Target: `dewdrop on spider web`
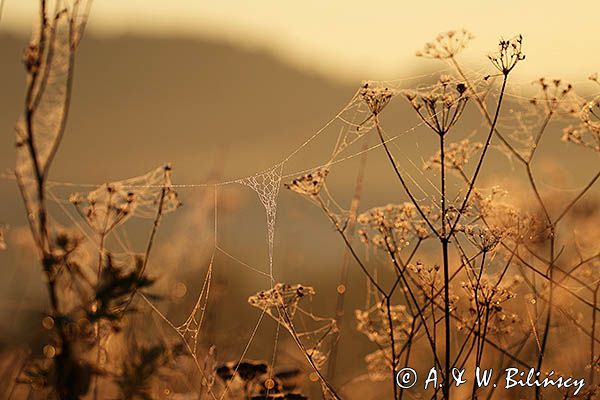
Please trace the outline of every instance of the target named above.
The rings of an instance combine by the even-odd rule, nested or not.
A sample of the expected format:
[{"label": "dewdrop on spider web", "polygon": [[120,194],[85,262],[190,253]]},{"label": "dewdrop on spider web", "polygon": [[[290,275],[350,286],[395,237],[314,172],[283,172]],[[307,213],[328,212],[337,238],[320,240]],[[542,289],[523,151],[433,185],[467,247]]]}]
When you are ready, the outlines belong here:
[{"label": "dewdrop on spider web", "polygon": [[197,356],[197,346],[199,337],[204,320],[205,314],[207,307],[212,277],[214,258],[214,252],[210,260],[204,282],[195,304],[187,319],[180,325],[176,327],[177,331],[187,344],[192,355],[195,359]]},{"label": "dewdrop on spider web", "polygon": [[337,117],[342,123],[338,136],[331,155],[330,162],[334,160],[349,147],[353,145],[356,141],[360,139],[374,127],[373,119],[373,115],[367,106],[363,99],[364,83],[363,83],[353,98],[349,106]]}]

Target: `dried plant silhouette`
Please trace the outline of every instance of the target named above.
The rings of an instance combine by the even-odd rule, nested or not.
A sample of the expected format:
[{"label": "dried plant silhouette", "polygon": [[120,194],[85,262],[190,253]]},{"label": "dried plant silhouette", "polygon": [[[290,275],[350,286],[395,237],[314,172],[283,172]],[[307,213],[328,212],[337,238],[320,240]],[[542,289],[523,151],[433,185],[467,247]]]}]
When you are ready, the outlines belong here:
[{"label": "dried plant silhouette", "polygon": [[[593,190],[600,175],[598,162],[583,171],[563,164],[565,172],[587,181],[579,190],[553,195],[541,187],[537,162],[547,142],[562,140],[565,147],[600,153],[600,98],[584,98],[562,79],[538,79],[534,98],[510,93],[512,73],[526,60],[524,37],[501,39],[483,71],[473,72],[460,62],[459,55],[475,36],[464,30],[444,32],[418,52],[416,56],[438,60],[448,68],[431,84],[408,89],[399,82],[364,82],[346,107],[329,123],[279,163],[261,172],[231,181],[180,185],[173,183],[168,163],[143,175],[92,187],[61,200],[53,188],[79,186],[75,183],[50,181],[48,176],[67,126],[77,54],[91,8],[91,1],[41,1],[38,28],[23,57],[27,80],[23,118],[17,123],[15,179],[20,190],[41,271],[45,277],[49,306],[39,325],[50,335],[41,354],[31,353],[21,363],[3,362],[3,394],[10,399],[337,399],[382,398],[405,399],[599,398],[597,378],[599,362],[597,322],[600,256],[600,210]],[[314,282],[279,282],[274,251],[277,212],[281,186],[320,209],[346,250],[330,313],[315,312],[310,302],[319,296]],[[207,188],[202,220],[214,225],[212,249],[206,258],[195,303],[183,321],[175,321],[160,309],[171,298],[157,294],[157,277],[148,269],[152,258],[166,259],[158,246],[160,222],[181,207],[177,189]],[[265,281],[265,287],[239,306],[246,313],[256,312],[257,324],[244,335],[245,344],[238,359],[222,359],[209,336],[216,256],[229,257]],[[219,195],[228,184],[254,191],[265,212],[267,268],[253,267],[225,250],[218,240]],[[539,380],[551,375],[586,376],[585,389],[528,386],[506,391],[501,386],[453,385],[452,369],[477,367],[501,370],[510,367],[540,371]],[[402,200],[366,209],[360,204],[365,187],[366,153],[384,156]],[[321,165],[298,172],[285,172],[287,161],[336,122],[341,128],[330,158]],[[338,377],[345,314],[352,317],[366,349],[371,349],[351,380],[343,383]],[[416,154],[408,155],[395,139],[418,129],[435,140],[437,150],[421,155],[423,166],[405,166]],[[335,170],[346,160],[361,157],[351,198],[337,199],[327,185],[336,178]],[[247,358],[248,351],[265,319],[277,324],[272,348],[264,349],[261,361]],[[122,240],[121,229],[135,219],[147,219],[149,227],[142,250]],[[440,383],[425,390],[421,384],[408,390],[407,366],[422,372],[436,366]],[[414,110],[417,125],[392,128],[385,121],[392,105]],[[278,367],[281,343],[289,337],[299,355],[293,368]],[[523,185],[504,189],[481,181],[497,172]],[[351,290],[367,298],[363,307],[347,314],[346,297]],[[502,171],[488,171],[492,154],[505,156],[512,167]],[[56,204],[72,219],[69,227],[54,219],[49,203]],[[467,112],[480,120],[477,134],[462,126]],[[349,273],[356,267],[365,282],[350,284]],[[10,244],[5,238],[8,227],[0,226],[0,252]],[[355,388],[366,380],[373,395],[368,398]],[[358,142],[363,144],[358,152],[348,153]],[[596,73],[588,78],[600,86]]]}]

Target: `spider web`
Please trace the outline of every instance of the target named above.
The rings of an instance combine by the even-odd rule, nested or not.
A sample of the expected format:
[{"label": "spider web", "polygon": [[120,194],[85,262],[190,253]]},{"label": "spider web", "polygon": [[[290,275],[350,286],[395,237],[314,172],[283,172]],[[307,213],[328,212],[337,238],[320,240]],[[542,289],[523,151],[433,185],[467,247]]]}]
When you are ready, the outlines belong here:
[{"label": "spider web", "polygon": [[257,194],[261,203],[265,207],[267,226],[267,236],[269,264],[269,275],[272,281],[274,279],[273,270],[273,253],[277,204],[278,197],[281,185],[282,175],[284,164],[283,162],[264,172],[251,177],[245,178],[238,182],[253,189]]}]

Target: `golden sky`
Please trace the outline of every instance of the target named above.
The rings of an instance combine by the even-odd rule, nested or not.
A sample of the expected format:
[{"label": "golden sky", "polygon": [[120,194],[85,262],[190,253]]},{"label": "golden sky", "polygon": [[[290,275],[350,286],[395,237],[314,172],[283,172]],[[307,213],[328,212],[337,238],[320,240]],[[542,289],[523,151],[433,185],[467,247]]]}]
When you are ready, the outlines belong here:
[{"label": "golden sky", "polygon": [[[600,40],[598,34],[600,19],[600,1],[590,0],[561,1],[487,0],[371,1],[343,0],[95,0],[89,29],[96,34],[142,33],[147,34],[180,34],[214,38],[253,48],[265,49],[288,61],[340,78],[364,79],[392,79],[412,75],[419,66],[432,66],[431,62],[414,57],[415,51],[441,31],[465,27],[476,35],[476,39],[462,57],[479,65],[485,65],[487,53],[494,49],[499,36],[509,37],[519,33],[524,34],[527,62],[520,66],[519,76],[526,81],[542,75],[549,77],[561,76],[581,84],[591,72],[600,71]],[[34,0],[6,0],[0,31],[28,31],[38,2]]]}]

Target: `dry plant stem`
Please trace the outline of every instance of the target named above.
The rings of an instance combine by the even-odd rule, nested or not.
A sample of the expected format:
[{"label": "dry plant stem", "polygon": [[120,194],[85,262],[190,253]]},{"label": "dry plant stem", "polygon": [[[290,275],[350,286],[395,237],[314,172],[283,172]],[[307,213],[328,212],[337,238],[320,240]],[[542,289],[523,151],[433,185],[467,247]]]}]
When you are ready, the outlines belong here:
[{"label": "dry plant stem", "polygon": [[[388,317],[391,319],[389,304],[391,294],[386,293],[370,273],[362,261],[358,256],[343,230],[327,207],[323,200],[320,196],[315,196],[315,199],[321,207],[324,212],[329,218],[337,231],[343,239],[346,246],[372,285],[373,285],[386,301]],[[418,312],[422,320],[432,347],[432,351],[437,364],[441,366],[437,357],[432,337],[428,330],[425,319],[421,311]],[[397,393],[397,389],[395,383],[395,371],[393,367],[393,377],[392,382],[394,386],[394,394],[396,399]],[[402,269],[397,265],[397,261],[391,252],[390,255],[398,270]],[[413,293],[409,291],[416,306],[419,307],[418,302]],[[395,350],[393,350],[394,356],[393,355],[392,365],[395,366]],[[408,288],[408,284],[405,280],[405,284]],[[405,279],[403,275],[401,279]],[[393,333],[392,335],[392,343],[393,341]],[[390,325],[391,328],[394,325]]]},{"label": "dry plant stem", "polygon": [[[54,360],[59,387],[57,389],[59,398],[76,398],[69,387],[63,386],[68,380],[69,370],[65,369],[63,363],[71,359],[71,345],[60,318],[61,310],[57,291],[56,274],[57,264],[53,257],[53,247],[50,240],[45,194],[45,183],[49,170],[65,129],[70,106],[76,45],[75,34],[76,17],[72,14],[67,16],[69,24],[68,29],[69,52],[68,56],[65,99],[62,105],[61,114],[55,140],[51,145],[50,152],[44,166],[42,166],[35,138],[34,125],[34,118],[41,100],[45,93],[48,79],[54,59],[53,54],[53,47],[56,39],[55,32],[58,19],[69,11],[57,9],[52,23],[49,19],[46,0],[40,0],[40,30],[37,45],[37,67],[28,68],[28,81],[25,98],[24,115],[24,144],[28,153],[34,176],[35,186],[35,200],[28,195],[24,183],[25,178],[17,172],[15,173],[28,215],[28,219],[34,239],[42,260],[43,268],[47,278],[47,287],[50,300],[51,314],[55,317],[56,325],[56,331],[60,340],[60,354]],[[73,11],[77,9],[79,1],[74,4]],[[37,202],[35,208],[32,202]],[[41,71],[39,65],[43,65]],[[88,17],[84,15],[84,20]]]},{"label": "dry plant stem", "polygon": [[[343,291],[338,291],[337,301],[336,305],[335,316],[336,323],[339,331],[338,339],[334,340],[331,348],[327,373],[328,380],[333,381],[337,365],[337,357],[339,346],[339,336],[341,336],[341,327],[343,322],[344,312],[345,295],[348,287],[348,275],[349,265],[351,261],[351,257],[347,249],[345,249],[340,279],[340,287],[343,287]],[[353,197],[351,201],[349,216],[349,220],[347,229],[352,237],[354,230],[357,212],[358,212],[363,186],[365,169],[366,169],[367,154],[368,142],[366,135],[363,146],[364,153],[361,157],[359,170],[357,175]]]},{"label": "dry plant stem", "polygon": [[[477,94],[466,75],[454,57],[450,58],[453,65],[469,89],[480,109],[493,131],[513,155],[523,164],[527,164],[528,162],[504,137],[498,130],[493,121],[482,99]],[[600,170],[586,186],[561,213],[553,223],[556,224],[566,215],[575,204],[594,184],[600,177]],[[547,123],[545,121],[536,140],[538,144]],[[530,157],[533,157],[533,154],[538,146],[536,146]]]},{"label": "dry plant stem", "polygon": [[[407,259],[403,264],[403,268],[402,270],[403,272],[406,268],[406,264],[407,266],[411,261],[419,249],[424,239],[420,238],[416,242],[415,246],[409,255]],[[402,278],[401,277],[400,271],[397,271],[398,273],[396,280],[390,290],[389,293],[390,296],[394,293],[397,287],[401,282]],[[413,283],[415,283],[414,279],[409,275],[409,277]],[[411,304],[408,301],[407,304]]]},{"label": "dry plant stem", "polygon": [[[446,232],[446,220],[445,222],[446,208],[445,190],[444,135],[446,132],[440,130],[438,133],[440,137],[440,147],[442,190],[442,231],[440,234],[429,220],[423,211],[408,187],[391,153],[383,136],[378,115],[374,115],[375,125],[381,142],[388,157],[389,161],[405,191],[414,205],[434,234],[440,239],[442,246],[443,269],[444,279],[444,296],[445,346],[444,381],[443,392],[444,398],[448,400],[450,397],[450,380],[449,382],[450,371],[451,345],[450,341],[451,331],[450,333],[451,323],[449,297],[449,261],[448,248],[449,236]],[[478,171],[477,169],[473,181],[473,186],[477,175]],[[501,102],[500,97],[497,113],[498,114]],[[478,167],[480,167],[483,157],[481,157]],[[488,147],[491,137],[491,133],[488,138]],[[503,91],[505,86],[506,80],[504,80]],[[454,230],[455,224],[450,231]],[[486,150],[484,146],[484,155]],[[471,191],[469,190],[467,197]],[[434,353],[436,353],[435,346]]]},{"label": "dry plant stem", "polygon": [[558,224],[564,217],[573,207],[587,192],[595,183],[600,177],[600,169],[596,174],[590,181],[583,189],[565,208],[558,217],[554,221],[554,225]]},{"label": "dry plant stem", "polygon": [[393,320],[391,314],[391,302],[390,297],[386,297],[385,301],[386,301],[387,314],[389,327],[390,327],[389,332],[391,344],[392,358],[391,362],[392,372],[392,377],[391,382],[393,387],[393,391],[394,399],[398,399],[398,389],[395,378],[396,372],[397,363],[394,332],[393,324]]},{"label": "dry plant stem", "polygon": [[[437,348],[434,336],[429,329],[423,312],[427,306],[420,307],[418,301],[411,288],[402,269],[399,265],[395,255],[387,240],[386,245],[387,251],[394,265],[399,272],[399,276],[401,280],[417,310],[416,314],[420,319],[423,327],[424,327],[432,352],[436,365],[442,370],[442,365],[438,357],[436,349]],[[387,302],[392,297],[393,292],[384,296]],[[435,330],[435,320],[433,329]],[[407,304],[411,304],[408,301]]]},{"label": "dry plant stem", "polygon": [[459,222],[462,215],[466,209],[471,194],[475,187],[476,181],[479,175],[486,154],[489,148],[493,134],[496,130],[496,126],[500,112],[507,83],[508,73],[503,74],[503,79],[499,97],[494,116],[490,123],[490,129],[480,157],[477,164],[476,168],[467,190],[465,197],[450,231],[454,231]]},{"label": "dry plant stem", "polygon": [[[502,247],[514,254],[517,259],[524,266],[531,271],[547,280],[551,279],[548,274],[540,271],[531,264],[526,260],[521,257],[516,251],[501,243]],[[570,288],[562,283],[558,280],[553,280],[553,284],[558,287],[559,287],[579,301],[584,304],[593,309],[599,310],[599,307],[579,295]],[[558,269],[556,265],[554,265],[554,268]]]},{"label": "dry plant stem", "polygon": [[[38,85],[39,76],[39,69],[35,68],[30,74],[26,95],[24,112],[25,114],[26,143],[33,168],[34,173],[37,186],[37,192],[39,207],[37,215],[39,224],[38,231],[33,231],[34,236],[43,254],[49,251],[46,223],[47,218],[45,209],[44,188],[44,177],[37,154],[34,137],[33,126],[33,118],[36,110],[32,101],[35,89]],[[41,0],[40,14],[41,24],[40,22],[39,53],[47,57],[51,55],[46,52],[48,19],[47,16],[47,5],[46,0]],[[45,67],[49,69],[49,63],[53,60],[46,58]],[[26,207],[28,205],[26,199]]]},{"label": "dry plant stem", "polygon": [[[492,397],[495,391],[499,386],[498,383],[502,378],[502,374],[497,374],[485,400],[491,400]],[[520,342],[516,351],[514,352],[517,356],[522,352],[530,338],[531,332],[525,336]],[[502,353],[499,365],[498,370],[503,370],[504,364],[504,356]]]},{"label": "dry plant stem", "polygon": [[419,213],[431,230],[434,235],[440,238],[440,234],[430,221],[425,214],[414,196],[410,190],[399,169],[390,151],[386,141],[383,136],[383,134],[380,123],[378,115],[374,115],[374,119],[377,132],[380,140],[390,162],[403,188],[409,197],[411,201]]},{"label": "dry plant stem", "polygon": [[360,258],[357,254],[349,240],[343,230],[339,225],[332,213],[329,210],[325,204],[320,196],[315,196],[315,199],[327,216],[328,216],[335,228],[342,238],[346,246],[357,263],[370,282],[377,290],[384,298],[387,294],[370,273]]},{"label": "dry plant stem", "polygon": [[451,336],[450,331],[451,327],[449,291],[449,261],[448,248],[449,236],[446,231],[446,190],[445,167],[445,147],[444,138],[445,132],[439,132],[440,144],[441,176],[441,195],[442,215],[441,219],[442,227],[442,231],[440,239],[442,245],[443,267],[444,289],[444,311],[445,333],[445,374],[443,393],[445,399],[450,399],[450,378]]},{"label": "dry plant stem", "polygon": [[[146,269],[149,261],[150,255],[162,216],[163,214],[164,202],[166,194],[166,189],[163,185],[161,192],[156,214],[155,218],[154,218],[152,230],[148,240],[147,246],[144,255],[142,268],[140,270],[139,275],[142,276]],[[166,177],[166,170],[165,172],[165,179]]]},{"label": "dry plant stem", "polygon": [[[462,78],[470,89],[483,114],[490,125],[491,129],[501,140],[516,158],[524,164],[528,177],[536,198],[542,209],[549,224],[550,230],[554,231],[557,224],[572,208],[595,183],[600,176],[600,170],[579,194],[570,202],[556,219],[552,221],[537,189],[533,175],[531,171],[530,163],[537,148],[542,135],[553,113],[551,110],[548,115],[543,124],[536,138],[536,145],[530,155],[529,160],[527,160],[522,156],[514,148],[498,131],[495,126],[494,120],[491,119],[486,107],[482,100],[478,97],[460,66],[453,57],[451,61]],[[598,305],[593,305],[566,288],[567,291],[588,305],[596,309]],[[552,278],[544,274],[540,273],[544,278],[552,280]],[[554,263],[549,267],[548,275],[550,275]],[[555,282],[550,282],[550,291],[553,291],[552,287]],[[536,272],[539,273],[534,267],[529,267]],[[553,232],[551,241],[555,240]],[[547,337],[546,333],[543,337]],[[544,356],[540,355],[540,359]]]},{"label": "dry plant stem", "polygon": [[[476,309],[476,320],[474,326],[477,325],[476,350],[475,367],[479,366],[481,361],[484,346],[485,342],[484,341],[482,346],[482,340],[481,336],[482,332],[481,327],[481,312],[478,299],[478,291],[480,284],[485,263],[486,256],[486,252],[484,250],[482,257],[480,269],[477,278],[474,289],[474,298]],[[472,398],[476,398],[476,394],[477,386],[475,380],[472,387]],[[487,318],[487,309],[486,311],[486,320]]]},{"label": "dry plant stem", "polygon": [[[413,319],[410,330],[409,339],[405,342],[406,354],[404,364],[404,368],[408,367],[410,359],[412,346],[413,344],[413,339],[416,332],[415,327],[416,321],[417,321],[414,317]],[[404,392],[404,388],[401,388],[399,394],[399,400],[402,400]]]},{"label": "dry plant stem", "polygon": [[446,400],[450,400],[450,356],[451,358],[450,327],[451,323],[450,318],[449,289],[449,271],[448,248],[448,238],[444,238],[442,241],[443,269],[444,279],[444,311],[445,333],[445,366],[443,394]]},{"label": "dry plant stem", "polygon": [[[451,62],[469,89],[469,90],[472,95],[490,127],[494,125],[492,119],[482,98],[479,97],[470,81],[460,66],[460,64],[456,61],[455,57],[450,57]],[[501,141],[509,150],[514,156],[522,162],[526,161],[513,146],[500,133],[496,127],[494,126],[493,130],[496,135]]]},{"label": "dry plant stem", "polygon": [[[537,188],[531,169],[531,160],[528,160],[525,164],[527,173],[532,189],[539,204],[547,220],[550,237],[550,243],[549,256],[550,262],[548,266],[547,272],[549,288],[548,309],[542,337],[537,363],[537,371],[541,371],[543,363],[551,325],[552,317],[554,294],[554,287],[555,283],[553,277],[555,258],[556,227],[551,218],[543,200]],[[535,395],[536,399],[540,399],[541,393],[540,387],[535,387]]]},{"label": "dry plant stem", "polygon": [[339,396],[336,391],[322,374],[318,367],[317,367],[303,344],[299,338],[292,321],[290,317],[284,304],[282,304],[277,308],[281,310],[280,315],[284,316],[284,321],[287,325],[288,330],[298,347],[303,353],[319,379],[325,387],[333,399],[338,400],[342,400]]},{"label": "dry plant stem", "polygon": [[[452,282],[454,279],[470,261],[460,246],[458,246],[464,257],[465,257],[465,261],[461,265],[449,278],[449,282]],[[427,300],[417,311],[414,315],[424,312],[426,308],[430,306],[439,308],[443,310],[443,307],[438,305],[432,300]],[[511,355],[504,352],[506,351],[483,336],[483,342],[490,345],[503,354],[513,359]],[[470,335],[474,334],[478,337],[477,333],[473,332],[475,325],[471,329],[469,335],[463,345],[464,348],[469,341]],[[441,295],[445,288],[441,288],[430,297],[433,299]],[[407,262],[408,264],[416,252],[417,248],[415,248],[412,253]],[[479,256],[484,252],[480,251],[470,259],[473,260]],[[453,368],[458,361],[458,357],[462,354],[462,349],[461,351],[452,365]],[[504,270],[506,271],[512,260],[512,254]],[[517,359],[513,360],[524,366],[528,365]],[[453,243],[457,243],[459,241],[454,234],[453,236],[455,239]],[[398,276],[395,286],[403,277]],[[459,320],[458,317],[451,314],[452,318]],[[437,363],[441,370],[440,362],[436,360]],[[416,327],[417,332],[421,325],[420,325]],[[422,292],[425,296],[428,293]],[[408,277],[412,279],[410,275]],[[501,279],[498,282],[499,285]],[[435,342],[434,338],[433,342]]]},{"label": "dry plant stem", "polygon": [[[108,205],[106,210],[102,228],[99,233],[100,237],[99,242],[97,276],[96,290],[99,288],[101,279],[103,263],[103,258],[105,251],[105,242],[107,234],[112,228],[108,226],[110,209]],[[100,329],[99,322],[95,324],[96,336],[96,344],[97,348],[96,361],[96,366],[100,369],[102,348],[101,342]],[[99,376],[94,374],[93,385],[93,399],[95,400],[98,398],[99,386]],[[107,204],[112,204],[111,203],[113,195],[113,191],[110,191]]]},{"label": "dry plant stem", "polygon": [[[595,348],[595,342],[594,337],[595,339],[596,325],[596,311],[595,307],[592,311],[591,333],[590,344],[590,371],[589,376],[590,384],[593,385],[595,376],[594,372]],[[596,283],[596,289],[595,287],[593,299],[594,305],[597,305],[598,301],[598,292],[600,288],[600,283]]]},{"label": "dry plant stem", "polygon": [[[143,276],[149,260],[150,254],[163,212],[164,201],[166,193],[165,187],[162,188],[156,215],[153,223],[153,227],[149,238],[143,260],[142,267],[139,272],[139,277]],[[101,235],[98,272],[98,279],[100,279],[102,264],[101,264],[104,247],[105,233],[107,228],[105,223],[104,229]],[[122,315],[124,315],[130,306],[137,291],[136,289],[129,297],[122,311]],[[99,333],[98,334],[98,339],[97,344],[98,348],[96,365],[100,366],[101,345]],[[98,389],[99,387],[97,374],[94,378],[94,400],[98,399]],[[109,198],[109,205],[110,203],[110,196]],[[108,218],[108,211],[106,214]]]},{"label": "dry plant stem", "polygon": [[[468,334],[452,366],[455,367],[461,355],[469,341],[470,341],[471,335],[475,335],[475,339],[472,342],[472,346],[464,360],[463,365],[467,360],[469,355],[476,343],[477,345],[478,355],[483,353],[483,348],[487,341],[487,328],[482,331],[481,328],[481,317],[482,311],[480,308],[479,302],[476,300],[476,321],[470,329]],[[487,252],[482,250],[482,260],[480,269],[474,283],[468,273],[467,275],[474,287],[474,299],[478,298],[478,290],[481,286],[481,278]],[[511,254],[504,267],[502,273],[498,279],[494,287],[497,288],[502,281],[505,274],[512,263],[512,262],[515,253]],[[460,244],[458,238],[454,235],[454,243],[470,267],[470,262],[463,248]],[[478,357],[475,366],[479,365],[482,357]],[[486,306],[486,312],[489,305],[489,301]],[[518,243],[515,247],[515,252],[518,247]],[[479,257],[478,253],[474,258]],[[473,267],[470,268],[474,271]],[[475,329],[477,326],[477,332]]]}]

